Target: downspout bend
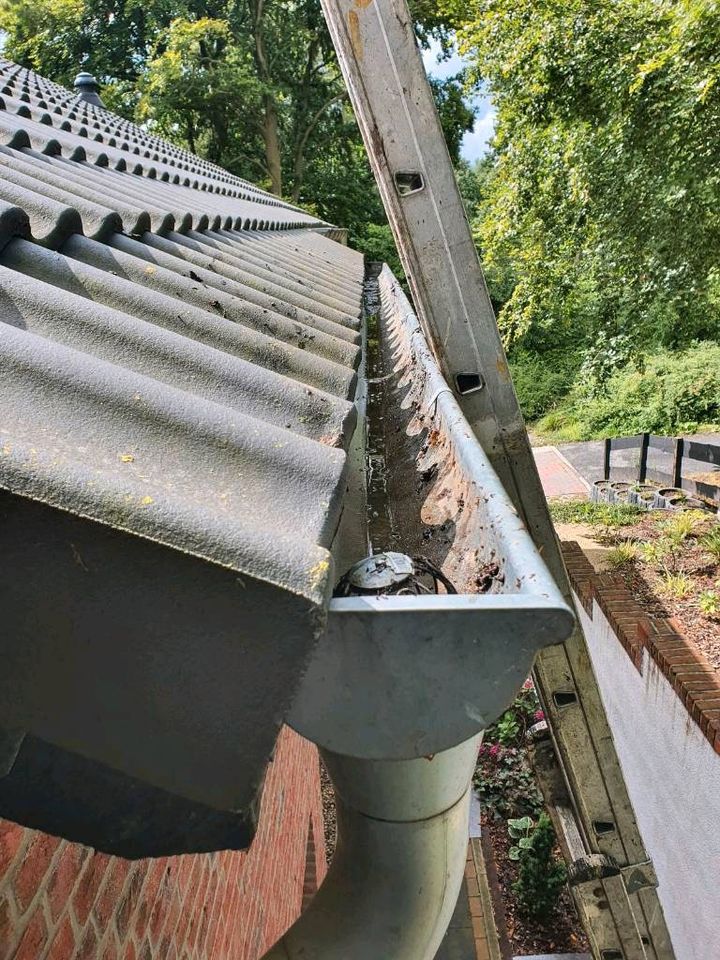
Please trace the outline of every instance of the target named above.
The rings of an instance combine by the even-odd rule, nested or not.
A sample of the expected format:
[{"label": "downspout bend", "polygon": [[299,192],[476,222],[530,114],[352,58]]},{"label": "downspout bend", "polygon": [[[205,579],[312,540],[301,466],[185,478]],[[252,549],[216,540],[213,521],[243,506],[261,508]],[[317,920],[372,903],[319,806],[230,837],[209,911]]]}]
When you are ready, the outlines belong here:
[{"label": "downspout bend", "polygon": [[435,957],[457,901],[466,858],[470,785],[482,734],[428,759],[397,761],[361,760],[321,751],[335,788],[338,831],[337,847],[328,876],[306,911],[263,960],[431,960]]}]

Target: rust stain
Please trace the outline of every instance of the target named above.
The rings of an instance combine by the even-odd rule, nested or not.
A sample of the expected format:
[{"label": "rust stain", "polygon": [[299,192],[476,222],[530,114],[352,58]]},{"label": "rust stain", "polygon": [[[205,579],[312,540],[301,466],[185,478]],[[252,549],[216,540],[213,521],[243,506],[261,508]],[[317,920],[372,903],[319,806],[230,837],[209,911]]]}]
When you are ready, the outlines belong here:
[{"label": "rust stain", "polygon": [[496,364],[497,369],[502,379],[507,382],[510,378],[509,369],[507,363],[504,358],[498,357]]},{"label": "rust stain", "polygon": [[350,10],[348,14],[348,22],[350,41],[357,60],[362,62],[364,55],[363,43],[360,30],[360,26],[358,14],[355,10]]},{"label": "rust stain", "polygon": [[360,8],[365,8],[375,1],[373,0],[354,0],[356,6]]}]

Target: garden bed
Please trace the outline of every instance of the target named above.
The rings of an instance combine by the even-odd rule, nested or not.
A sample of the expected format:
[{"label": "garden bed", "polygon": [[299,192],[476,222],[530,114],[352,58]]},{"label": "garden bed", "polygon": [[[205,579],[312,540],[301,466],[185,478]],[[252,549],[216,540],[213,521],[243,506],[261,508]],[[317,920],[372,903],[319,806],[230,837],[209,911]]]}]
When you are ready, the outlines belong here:
[{"label": "garden bed", "polygon": [[583,523],[590,526],[594,540],[608,548],[603,557],[604,564],[620,575],[629,590],[650,619],[673,619],[678,631],[697,646],[711,665],[720,671],[720,526],[717,515],[691,510],[681,512],[655,511],[648,513],[626,506],[618,507],[580,501],[573,503],[551,504],[555,521]]},{"label": "garden bed", "polygon": [[487,870],[497,876],[500,903],[495,902],[495,918],[501,934],[506,933],[513,956],[566,952],[575,953],[588,950],[586,938],[565,883],[565,870],[550,822],[543,810],[543,801],[528,759],[526,734],[529,727],[544,719],[531,681],[527,681],[521,693],[500,720],[487,730],[478,758],[475,785],[482,807],[482,826],[486,849],[494,861]]},{"label": "garden bed", "polygon": [[[483,813],[482,828],[486,834],[495,865],[502,902],[506,932],[513,956],[537,955],[548,953],[582,953],[589,949],[587,939],[578,919],[569,891],[565,888],[561,894],[556,907],[548,918],[543,920],[530,920],[524,913],[513,891],[513,885],[518,881],[518,864],[509,859],[509,851],[512,844],[505,823]],[[495,907],[496,923],[500,911]]]}]

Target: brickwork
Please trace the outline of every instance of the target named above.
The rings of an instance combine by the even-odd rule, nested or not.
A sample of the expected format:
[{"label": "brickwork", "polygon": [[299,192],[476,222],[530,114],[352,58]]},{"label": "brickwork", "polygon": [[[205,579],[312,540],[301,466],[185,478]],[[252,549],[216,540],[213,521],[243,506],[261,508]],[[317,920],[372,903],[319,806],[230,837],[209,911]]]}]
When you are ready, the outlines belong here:
[{"label": "brickwork", "polygon": [[554,446],[533,447],[533,453],[543,489],[547,498],[568,497],[586,497],[588,486],[574,468],[567,461]]},{"label": "brickwork", "polygon": [[[130,862],[0,820],[0,960],[255,960],[286,930],[325,875],[325,863],[318,759],[315,747],[286,728],[280,734],[273,762],[269,766],[263,792],[258,831],[249,852],[232,851]],[[307,863],[308,850],[312,855],[312,864]]]},{"label": "brickwork", "polygon": [[693,721],[697,724],[716,752],[720,755],[720,676],[696,646],[682,634],[681,627],[674,619],[650,619],[619,577],[608,573],[596,573],[578,544],[573,542],[564,542],[562,548],[572,587],[589,616],[592,617],[595,603],[601,609],[635,667],[642,673],[645,650],[672,686]]},{"label": "brickwork", "polygon": [[480,837],[469,840],[465,874],[475,950],[475,960],[501,960],[501,950],[493,912],[492,899],[488,883]]}]

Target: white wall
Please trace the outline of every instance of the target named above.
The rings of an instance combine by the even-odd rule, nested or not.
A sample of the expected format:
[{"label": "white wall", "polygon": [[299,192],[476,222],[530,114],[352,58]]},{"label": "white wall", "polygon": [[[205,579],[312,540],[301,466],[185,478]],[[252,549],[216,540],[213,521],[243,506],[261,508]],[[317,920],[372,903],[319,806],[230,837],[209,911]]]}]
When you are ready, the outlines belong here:
[{"label": "white wall", "polygon": [[654,661],[644,651],[641,675],[631,662],[596,602],[592,621],[578,603],[578,607],[619,756],[644,842],[655,867],[659,882],[658,892],[678,960],[720,960],[720,759],[693,720]]}]

